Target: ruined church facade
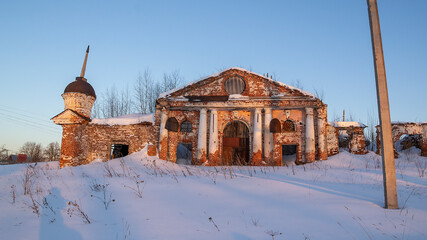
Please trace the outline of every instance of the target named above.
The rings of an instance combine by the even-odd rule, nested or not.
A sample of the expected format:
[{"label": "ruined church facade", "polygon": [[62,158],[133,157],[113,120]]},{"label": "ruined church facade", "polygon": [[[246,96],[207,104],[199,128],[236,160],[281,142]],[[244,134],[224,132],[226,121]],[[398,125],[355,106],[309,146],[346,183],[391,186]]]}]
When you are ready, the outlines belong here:
[{"label": "ruined church facade", "polygon": [[283,155],[295,155],[296,163],[304,163],[327,159],[328,155],[327,138],[327,105],[310,93],[295,88],[240,68],[231,68],[195,82],[184,87],[162,94],[156,101],[155,125],[159,130],[158,154],[161,159],[176,162],[179,146],[185,145],[191,152],[191,163],[198,165],[273,165],[278,166],[282,165]]}]

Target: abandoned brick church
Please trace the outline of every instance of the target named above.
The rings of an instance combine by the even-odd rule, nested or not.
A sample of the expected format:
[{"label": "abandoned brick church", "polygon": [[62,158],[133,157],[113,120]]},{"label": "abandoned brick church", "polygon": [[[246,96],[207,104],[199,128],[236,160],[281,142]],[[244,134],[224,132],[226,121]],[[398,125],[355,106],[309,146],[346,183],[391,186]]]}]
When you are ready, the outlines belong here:
[{"label": "abandoned brick church", "polygon": [[[239,68],[231,68],[162,94],[157,99],[155,113],[150,115],[139,114],[113,119],[91,119],[91,110],[96,97],[95,91],[84,77],[87,57],[87,52],[81,75],[66,87],[62,95],[65,105],[65,110],[51,119],[63,127],[60,163],[61,167],[86,164],[96,159],[106,160],[139,151],[146,147],[150,156],[157,156],[161,159],[179,163],[183,161],[188,164],[213,166],[218,165],[268,165],[281,166],[285,158],[290,157],[297,163],[304,163],[327,159],[331,155],[338,153],[338,129],[327,121],[327,105],[310,93],[276,81],[264,76]],[[352,151],[359,154],[365,152],[365,143],[363,133],[363,126],[350,126]]]}]

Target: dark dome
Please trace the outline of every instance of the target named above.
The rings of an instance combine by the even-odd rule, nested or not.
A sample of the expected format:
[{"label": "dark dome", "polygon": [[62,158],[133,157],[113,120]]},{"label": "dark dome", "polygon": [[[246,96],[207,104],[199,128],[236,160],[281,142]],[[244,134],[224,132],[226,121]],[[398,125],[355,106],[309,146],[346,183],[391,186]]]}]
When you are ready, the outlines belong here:
[{"label": "dark dome", "polygon": [[83,93],[87,95],[92,96],[96,98],[96,96],[95,92],[93,88],[88,82],[84,80],[80,77],[77,77],[75,81],[72,82],[65,88],[64,93],[72,92]]}]

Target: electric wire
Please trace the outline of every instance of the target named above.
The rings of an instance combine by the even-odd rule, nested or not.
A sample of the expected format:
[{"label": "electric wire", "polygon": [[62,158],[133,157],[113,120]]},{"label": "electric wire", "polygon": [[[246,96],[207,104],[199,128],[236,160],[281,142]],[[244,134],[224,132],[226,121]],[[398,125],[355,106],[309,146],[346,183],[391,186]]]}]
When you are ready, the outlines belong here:
[{"label": "electric wire", "polygon": [[33,122],[23,119],[5,114],[0,112],[1,117],[5,119],[7,119],[13,121],[13,123],[18,124],[17,122],[30,126],[39,130],[48,131],[48,133],[54,134],[55,136],[60,133],[58,129],[56,129],[52,126],[47,126],[34,122]]},{"label": "electric wire", "polygon": [[[0,104],[0,111],[5,111],[11,114],[21,115],[22,116],[32,118],[30,119],[41,121],[47,123],[52,123],[48,120],[43,118],[41,118],[37,115],[36,114],[32,114],[33,116],[32,116],[25,114],[17,112],[15,109],[11,110],[9,110],[13,108],[6,109],[8,108]],[[27,113],[31,113],[27,111],[19,110],[17,111],[19,111]]]}]

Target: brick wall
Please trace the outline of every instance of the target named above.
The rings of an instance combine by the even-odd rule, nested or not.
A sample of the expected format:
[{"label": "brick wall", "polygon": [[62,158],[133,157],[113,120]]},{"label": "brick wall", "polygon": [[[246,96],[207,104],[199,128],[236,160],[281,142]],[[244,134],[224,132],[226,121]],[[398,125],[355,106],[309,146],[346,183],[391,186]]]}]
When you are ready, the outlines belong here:
[{"label": "brick wall", "polygon": [[63,125],[63,134],[61,146],[61,151],[60,166],[75,166],[89,163],[96,159],[109,160],[111,157],[111,144],[124,144],[129,145],[129,154],[139,151],[147,145],[155,145],[157,140],[157,131],[151,124],[141,123],[142,124],[122,125],[115,125],[79,124],[75,124]]}]

